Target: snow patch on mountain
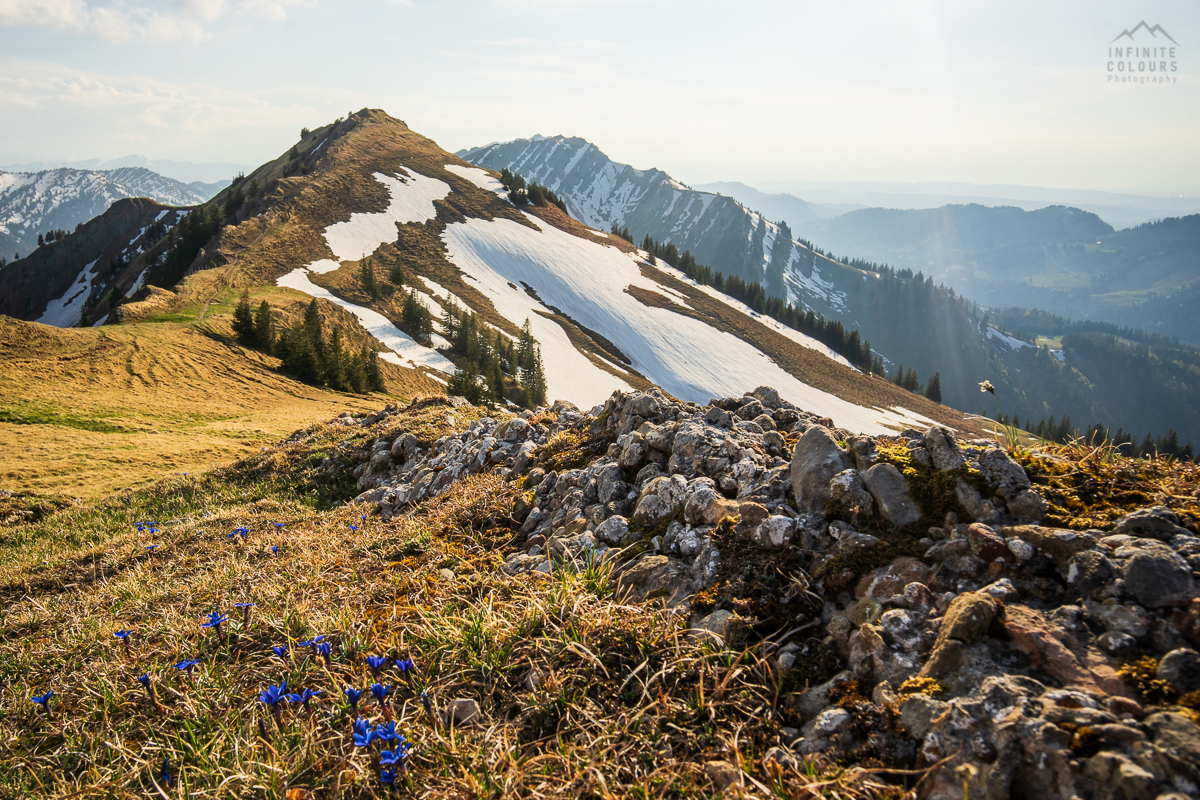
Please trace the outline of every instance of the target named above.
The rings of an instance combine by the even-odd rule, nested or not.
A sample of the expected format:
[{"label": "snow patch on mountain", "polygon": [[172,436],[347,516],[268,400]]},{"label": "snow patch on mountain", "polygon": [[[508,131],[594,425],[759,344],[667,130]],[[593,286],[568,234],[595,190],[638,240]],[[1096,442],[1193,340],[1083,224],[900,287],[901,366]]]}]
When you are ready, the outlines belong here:
[{"label": "snow patch on mountain", "polygon": [[483,169],[476,167],[466,167],[454,164],[446,164],[445,169],[450,172],[466,179],[482,189],[504,196],[508,192],[499,181]]},{"label": "snow patch on mountain", "polygon": [[[518,325],[527,316],[542,347],[550,397],[568,399],[582,406],[596,404],[625,382],[591,364],[571,344],[560,327],[535,313],[544,306],[554,306],[585,327],[603,332],[643,375],[678,397],[701,403],[714,396],[737,395],[765,384],[778,388],[781,395],[805,409],[833,417],[843,427],[868,433],[886,433],[890,426],[910,425],[920,421],[903,409],[863,408],[802,383],[778,366],[763,353],[737,337],[668,310],[646,306],[624,291],[628,285],[659,292],[661,287],[640,273],[640,260],[616,249],[572,236],[547,225],[536,230],[504,219],[489,221],[472,219],[448,225],[442,236],[450,260],[472,278],[501,314]],[[542,303],[512,286],[523,284],[533,287]]]},{"label": "snow patch on mountain", "polygon": [[1014,350],[1019,350],[1025,348],[1032,348],[1034,345],[1003,333],[996,329],[989,326],[987,330],[988,337],[993,339],[998,340]]},{"label": "snow patch on mountain", "polygon": [[66,291],[58,298],[51,300],[47,306],[46,310],[36,322],[63,328],[72,327],[78,324],[82,316],[83,306],[86,301],[91,284],[91,271],[97,261],[92,261],[82,269],[76,279]]},{"label": "snow patch on mountain", "polygon": [[425,221],[434,217],[437,212],[432,202],[443,198],[451,192],[450,186],[443,181],[413,172],[407,178],[375,173],[374,178],[388,188],[391,198],[388,208],[381,213],[352,213],[350,220],[336,223],[325,229],[324,236],[338,261],[356,261],[372,254],[382,244],[397,241],[397,224]]},{"label": "snow patch on mountain", "polygon": [[325,299],[338,305],[352,313],[373,337],[393,352],[382,352],[380,357],[394,364],[413,367],[424,366],[449,374],[453,373],[455,368],[452,362],[438,351],[422,346],[398,329],[382,314],[346,301],[312,283],[305,268],[298,268],[278,279],[277,285],[297,290],[313,297]]}]

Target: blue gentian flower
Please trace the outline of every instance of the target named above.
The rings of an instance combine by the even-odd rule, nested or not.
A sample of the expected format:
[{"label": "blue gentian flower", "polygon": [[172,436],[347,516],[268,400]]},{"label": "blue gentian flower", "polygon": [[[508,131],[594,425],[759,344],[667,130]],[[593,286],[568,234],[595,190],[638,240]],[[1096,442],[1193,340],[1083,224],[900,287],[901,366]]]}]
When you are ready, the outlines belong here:
[{"label": "blue gentian flower", "polygon": [[356,688],[351,687],[347,687],[342,691],[346,697],[349,704],[354,711],[357,712],[358,704],[362,694],[362,691]]},{"label": "blue gentian flower", "polygon": [[294,703],[302,703],[306,712],[311,710],[309,704],[310,700],[323,694],[323,691],[309,689],[305,688],[301,693],[294,693],[287,696],[288,701]]},{"label": "blue gentian flower", "polygon": [[148,551],[152,551],[158,547],[158,545],[156,544],[153,544],[145,546],[145,550]]},{"label": "blue gentian flower", "polygon": [[202,623],[202,627],[208,628],[213,627],[219,629],[222,624],[227,621],[227,617],[215,611],[209,613],[207,622]]},{"label": "blue gentian flower", "polygon": [[49,712],[49,703],[51,699],[56,693],[52,691],[48,691],[42,695],[30,697],[31,701],[42,706],[44,711]]},{"label": "blue gentian flower", "polygon": [[123,640],[127,640],[132,633],[132,631],[126,630],[119,630],[114,632],[114,636]]},{"label": "blue gentian flower", "polygon": [[367,514],[366,516],[365,514],[360,516],[361,521],[365,526],[365,524],[367,520]]},{"label": "blue gentian flower", "polygon": [[317,656],[325,659],[328,665],[331,661],[331,650],[332,648],[331,643],[325,642],[316,645],[316,652]]},{"label": "blue gentian flower", "polygon": [[381,767],[380,778],[382,784],[390,786],[394,786],[396,775],[396,769],[382,768]]},{"label": "blue gentian flower", "polygon": [[279,658],[286,661],[287,655],[287,651],[288,649],[286,645],[281,646],[276,646],[272,647],[273,653]]},{"label": "blue gentian flower", "polygon": [[410,658],[403,659],[399,659],[395,660],[394,665],[397,670],[403,673],[406,673],[414,668],[414,661]]},{"label": "blue gentian flower", "polygon": [[375,730],[375,738],[382,741],[397,741],[403,738],[397,733],[395,721],[390,721],[384,724],[380,724]]},{"label": "blue gentian flower", "polygon": [[305,647],[315,647],[325,639],[325,635],[318,635],[309,640],[298,643],[298,646]]},{"label": "blue gentian flower", "polygon": [[249,602],[243,603],[234,603],[235,607],[242,608],[255,607],[257,603]]},{"label": "blue gentian flower", "polygon": [[389,685],[385,686],[375,682],[371,687],[372,694],[381,706],[385,704],[386,698],[392,687]]},{"label": "blue gentian flower", "polygon": [[208,615],[208,621],[201,624],[201,627],[208,628],[214,628],[220,642],[224,642],[224,632],[221,626],[228,618],[215,610]]},{"label": "blue gentian flower", "polygon": [[355,720],[353,732],[353,742],[355,747],[369,747],[376,736],[374,730],[365,718],[359,717]]},{"label": "blue gentian flower", "polygon": [[432,702],[426,690],[422,690],[420,694],[420,700],[426,712],[432,716],[434,712],[433,711]]},{"label": "blue gentian flower", "polygon": [[271,552],[276,555],[277,555],[279,550],[279,546],[275,545],[270,548]]},{"label": "blue gentian flower", "polygon": [[169,760],[164,756],[162,768],[161,779],[166,786],[170,788],[172,780],[169,768]]},{"label": "blue gentian flower", "polygon": [[153,685],[152,680],[148,673],[142,675],[137,677],[136,680],[143,686],[152,702],[157,706],[158,702],[154,686]]},{"label": "blue gentian flower", "polygon": [[278,686],[272,685],[267,689],[260,692],[260,701],[269,706],[273,711],[277,711],[279,703],[287,698],[287,688],[286,681],[282,681]]},{"label": "blue gentian flower", "polygon": [[174,668],[181,671],[185,670],[189,671],[201,662],[196,659],[187,659],[175,664]]},{"label": "blue gentian flower", "polygon": [[350,523],[349,528],[351,532],[355,532],[358,530],[358,526],[351,524]]},{"label": "blue gentian flower", "polygon": [[272,522],[271,524],[279,530],[282,530],[285,526],[285,524],[280,522]]},{"label": "blue gentian flower", "polygon": [[380,670],[385,666],[389,658],[388,656],[367,656],[367,662],[368,666],[377,680],[378,680]]}]

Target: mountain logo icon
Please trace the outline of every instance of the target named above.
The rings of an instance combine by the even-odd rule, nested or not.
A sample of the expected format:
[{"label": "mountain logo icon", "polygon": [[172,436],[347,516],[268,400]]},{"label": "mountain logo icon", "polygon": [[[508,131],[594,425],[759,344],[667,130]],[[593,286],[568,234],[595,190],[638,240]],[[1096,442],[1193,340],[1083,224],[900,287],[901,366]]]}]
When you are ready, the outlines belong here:
[{"label": "mountain logo icon", "polygon": [[1178,43],[1159,25],[1150,26],[1143,20],[1131,29],[1124,30],[1109,43],[1115,42],[1122,38],[1127,38],[1132,42],[1134,39],[1134,34],[1139,30],[1144,29],[1157,39],[1157,33],[1162,33],[1167,39],[1178,45]]}]

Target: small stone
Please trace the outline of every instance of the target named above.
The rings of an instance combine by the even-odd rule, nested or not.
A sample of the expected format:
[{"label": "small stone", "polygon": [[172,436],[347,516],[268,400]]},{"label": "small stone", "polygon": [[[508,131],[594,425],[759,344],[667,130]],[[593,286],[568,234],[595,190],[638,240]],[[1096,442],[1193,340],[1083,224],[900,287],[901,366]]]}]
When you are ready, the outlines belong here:
[{"label": "small stone", "polygon": [[1160,662],[1157,671],[1157,677],[1169,683],[1175,691],[1181,694],[1200,691],[1200,654],[1189,648],[1179,648],[1165,655]]},{"label": "small stone", "polygon": [[796,769],[799,763],[796,757],[790,750],[777,746],[773,746],[767,750],[762,759],[763,769],[769,772]]},{"label": "small stone", "polygon": [[1033,558],[1036,553],[1036,549],[1030,543],[1019,537],[1014,536],[1006,539],[1006,545],[1018,562],[1024,562]]},{"label": "small stone", "polygon": [[717,788],[722,791],[730,787],[741,787],[743,779],[742,771],[727,761],[719,760],[705,762],[705,770],[710,779]]},{"label": "small stone", "polygon": [[755,539],[758,543],[764,546],[778,548],[790,543],[797,527],[794,519],[781,515],[774,515],[769,517],[760,524],[756,530]]},{"label": "small stone", "polygon": [[1117,658],[1127,658],[1136,655],[1139,648],[1136,639],[1126,633],[1118,631],[1109,631],[1100,635],[1096,641],[1098,647],[1102,650]]},{"label": "small stone", "polygon": [[439,575],[444,582],[452,583],[456,580],[456,576],[454,572],[447,568],[441,568],[439,571]]},{"label": "small stone", "polygon": [[1066,572],[1067,583],[1074,589],[1078,597],[1089,598],[1109,586],[1116,575],[1116,569],[1110,560],[1099,551],[1091,550],[1075,554],[1067,563]]},{"label": "small stone", "polygon": [[1016,557],[1008,548],[1003,538],[990,527],[981,523],[973,523],[968,528],[967,535],[971,548],[971,552],[986,563],[1001,561],[1005,563],[1015,563]]},{"label": "small stone", "polygon": [[479,720],[482,716],[478,702],[472,698],[461,698],[450,701],[445,710],[445,721],[447,726],[471,724]]},{"label": "small stone", "polygon": [[611,545],[622,545],[630,536],[628,520],[624,517],[619,515],[615,515],[608,518],[596,528],[595,534],[597,538]]}]

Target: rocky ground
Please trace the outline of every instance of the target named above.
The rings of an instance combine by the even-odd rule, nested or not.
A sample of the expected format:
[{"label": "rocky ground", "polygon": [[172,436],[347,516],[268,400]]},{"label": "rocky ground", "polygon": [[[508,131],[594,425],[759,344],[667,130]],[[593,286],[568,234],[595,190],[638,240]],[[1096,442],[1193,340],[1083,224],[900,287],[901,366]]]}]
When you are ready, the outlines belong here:
[{"label": "rocky ground", "polygon": [[[490,470],[525,488],[512,512],[520,532],[504,555],[503,572],[518,577],[610,568],[630,601],[658,601],[689,617],[692,633],[734,648],[757,645],[778,672],[790,723],[766,758],[785,770],[813,755],[920,776],[913,797],[1158,798],[1200,796],[1200,592],[1195,578],[1200,570],[1200,494],[1139,493],[1146,502],[1104,530],[1043,526],[1049,505],[1033,478],[1082,470],[1054,453],[1007,452],[990,440],[959,441],[944,427],[873,438],[850,434],[762,389],[700,407],[656,391],[616,395],[587,413],[565,403],[512,417],[475,419],[467,430],[424,446],[413,434],[381,438],[356,454],[357,503],[376,507],[387,520],[473,474]],[[737,790],[741,774],[711,762],[713,780]],[[344,423],[380,427],[397,407]],[[451,426],[457,408],[445,400]],[[316,470],[336,468],[331,458]]]}]

